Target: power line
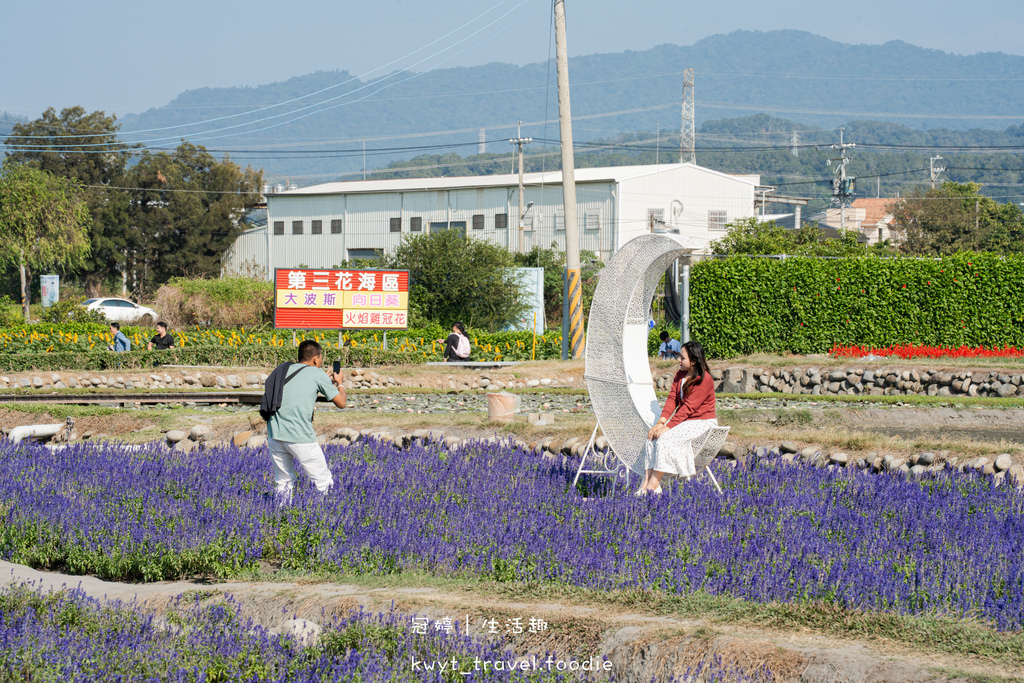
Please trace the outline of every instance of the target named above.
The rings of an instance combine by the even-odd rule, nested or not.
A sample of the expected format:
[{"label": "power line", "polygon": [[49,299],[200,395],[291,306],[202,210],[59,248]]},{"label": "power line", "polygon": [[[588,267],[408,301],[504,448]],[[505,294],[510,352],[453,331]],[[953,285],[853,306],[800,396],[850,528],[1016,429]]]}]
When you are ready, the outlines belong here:
[{"label": "power line", "polygon": [[[158,132],[192,127],[252,114],[257,113],[296,102],[328,91],[368,77],[377,72],[399,63],[415,54],[424,50],[459,32],[498,8],[510,0],[500,0],[497,4],[463,25],[402,57],[368,71],[363,74],[304,95],[280,102],[260,107],[249,111],[185,124],[132,131],[126,131],[126,134],[133,134]],[[81,135],[70,135],[52,136],[62,138],[89,137],[88,133]],[[385,78],[404,72],[421,63],[422,61],[387,76]],[[430,56],[435,56],[453,46],[448,47]],[[33,137],[31,136],[16,136],[20,137]]]},{"label": "power line", "polygon": [[[345,94],[287,112],[254,120],[249,122],[227,126],[199,133],[203,137],[191,138],[192,143],[260,132],[301,120],[310,116],[344,106],[348,106],[365,100],[379,92],[420,77],[434,70],[443,64],[468,51],[485,43],[539,9],[537,8],[523,14],[504,25],[486,39],[447,57],[423,71],[412,75],[404,79],[384,85],[368,95],[348,102],[339,103],[261,128],[215,136],[211,134],[254,125],[313,109],[373,86],[380,82],[369,83]],[[448,47],[412,65],[417,66],[484,31],[507,17],[520,7],[536,0],[523,0],[503,15]],[[163,142],[178,138],[179,135],[138,141],[138,144],[149,144]],[[85,147],[103,146],[103,142],[78,146]],[[389,79],[393,74],[380,80]]]}]

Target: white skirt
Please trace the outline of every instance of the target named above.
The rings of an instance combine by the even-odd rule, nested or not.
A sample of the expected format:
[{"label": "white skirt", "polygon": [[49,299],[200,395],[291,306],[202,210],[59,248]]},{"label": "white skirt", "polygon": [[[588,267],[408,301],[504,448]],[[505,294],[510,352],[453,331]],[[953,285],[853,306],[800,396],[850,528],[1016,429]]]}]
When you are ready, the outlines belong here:
[{"label": "white skirt", "polygon": [[695,455],[692,444],[694,440],[700,438],[713,427],[719,426],[716,418],[699,420],[687,420],[666,432],[655,441],[648,440],[645,447],[646,468],[666,473],[685,477],[696,474],[694,465]]}]

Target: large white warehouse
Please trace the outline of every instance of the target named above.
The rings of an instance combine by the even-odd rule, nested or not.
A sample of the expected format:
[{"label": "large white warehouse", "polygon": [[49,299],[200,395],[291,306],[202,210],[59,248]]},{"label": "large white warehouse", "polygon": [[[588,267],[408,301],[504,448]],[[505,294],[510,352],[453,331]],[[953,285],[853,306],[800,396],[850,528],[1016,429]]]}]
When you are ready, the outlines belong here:
[{"label": "large white warehouse", "polygon": [[[392,252],[405,236],[454,229],[514,250],[519,249],[518,222],[519,201],[518,174],[486,176],[332,182],[267,196],[268,225],[244,232],[224,257],[224,272],[273,272],[274,268],[296,267],[329,268],[348,260]],[[724,235],[726,223],[753,216],[759,176],[726,174],[692,164],[675,164],[576,169],[580,247],[607,259],[624,243],[653,229],[675,229],[704,246]],[[560,171],[524,175],[525,213],[522,250],[529,251],[535,244],[546,248],[554,242],[563,250],[565,234]]]}]

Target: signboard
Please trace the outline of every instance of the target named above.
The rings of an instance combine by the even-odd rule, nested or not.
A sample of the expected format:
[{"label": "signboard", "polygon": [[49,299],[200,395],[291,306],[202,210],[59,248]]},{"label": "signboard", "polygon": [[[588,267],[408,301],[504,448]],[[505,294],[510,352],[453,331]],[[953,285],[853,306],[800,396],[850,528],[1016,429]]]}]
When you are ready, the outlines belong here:
[{"label": "signboard", "polygon": [[59,298],[59,275],[40,275],[42,307],[47,308],[58,302]]},{"label": "signboard", "polygon": [[275,329],[408,329],[408,271],[297,269],[279,269],[275,270]]},{"label": "signboard", "polygon": [[531,331],[539,335],[543,335],[545,330],[544,293],[544,268],[517,268],[522,290],[522,297],[529,307],[518,322],[512,324],[509,329]]}]

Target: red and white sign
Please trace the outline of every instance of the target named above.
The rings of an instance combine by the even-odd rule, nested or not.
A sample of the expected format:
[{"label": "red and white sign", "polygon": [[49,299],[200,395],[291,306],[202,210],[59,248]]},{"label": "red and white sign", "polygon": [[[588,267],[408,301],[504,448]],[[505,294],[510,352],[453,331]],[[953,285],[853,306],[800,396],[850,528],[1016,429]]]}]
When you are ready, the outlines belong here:
[{"label": "red and white sign", "polygon": [[408,271],[338,270],[314,269],[275,269],[275,329],[408,329]]}]

